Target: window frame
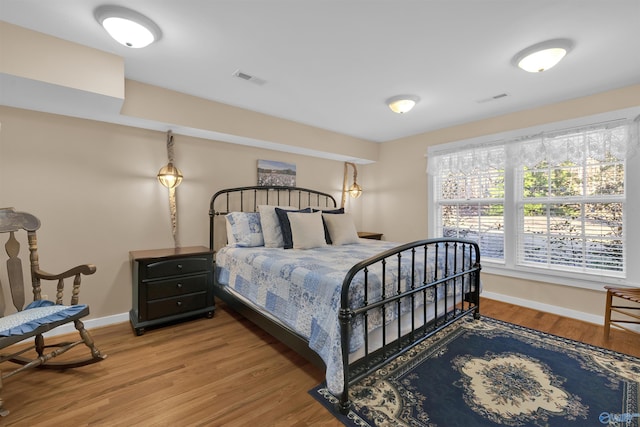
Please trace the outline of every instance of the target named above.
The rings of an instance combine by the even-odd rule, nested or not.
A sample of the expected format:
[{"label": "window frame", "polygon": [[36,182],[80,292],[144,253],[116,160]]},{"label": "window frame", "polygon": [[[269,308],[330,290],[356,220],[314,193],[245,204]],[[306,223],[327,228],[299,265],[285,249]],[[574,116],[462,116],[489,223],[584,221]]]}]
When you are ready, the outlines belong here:
[{"label": "window frame", "polygon": [[[640,193],[630,183],[640,182],[640,149],[635,154],[626,159],[625,174],[625,202],[623,247],[626,267],[625,275],[621,277],[609,274],[605,271],[597,272],[575,272],[554,270],[540,267],[517,265],[516,251],[518,247],[516,238],[507,238],[507,230],[516,231],[518,237],[518,214],[504,216],[505,235],[504,242],[505,260],[501,262],[486,258],[482,259],[483,272],[532,281],[564,285],[596,290],[602,290],[603,284],[640,286],[640,262],[635,262],[634,255],[640,254],[640,221],[634,221],[627,213],[640,211]],[[427,147],[427,157],[453,151],[463,150],[478,146],[488,146],[542,132],[554,132],[565,129],[587,126],[608,121],[624,119],[633,119],[640,114],[640,106],[627,109],[615,111],[496,134]],[[434,198],[436,190],[436,179],[427,172],[427,182],[428,218],[427,225],[429,237],[437,237],[439,219],[437,215],[438,206]],[[516,181],[516,172],[514,167],[505,167],[505,212],[510,211],[517,212]]]}]

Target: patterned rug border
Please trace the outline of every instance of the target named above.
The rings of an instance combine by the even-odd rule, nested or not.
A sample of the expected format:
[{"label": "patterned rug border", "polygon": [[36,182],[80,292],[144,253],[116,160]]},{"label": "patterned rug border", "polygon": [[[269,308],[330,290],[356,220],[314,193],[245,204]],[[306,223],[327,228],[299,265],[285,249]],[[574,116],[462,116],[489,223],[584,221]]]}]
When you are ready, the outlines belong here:
[{"label": "patterned rug border", "polygon": [[[559,348],[563,345],[572,347],[575,351],[571,358],[577,357],[584,352],[595,353],[640,366],[640,358],[601,347],[552,334],[482,315],[480,322],[498,325],[503,333],[511,333],[521,342],[530,345],[522,336],[532,336],[542,343],[547,342],[550,346]],[[399,367],[404,371],[409,371],[433,356],[433,353],[444,346],[443,339],[450,343],[461,335],[468,329],[465,325],[480,325],[477,320],[468,317],[462,321],[453,324],[438,332],[389,364],[394,366],[386,371],[394,371]],[[355,405],[347,414],[342,414],[337,411],[336,406],[338,399],[328,391],[324,382],[308,392],[335,417],[346,426],[371,427],[378,425],[373,422]],[[632,382],[632,387],[624,392],[633,406],[626,405],[632,412],[609,413],[602,411],[597,420],[589,419],[584,422],[596,421],[594,425],[611,425],[629,427],[635,427],[640,426],[640,409],[638,409],[638,397],[640,393],[638,382]],[[365,383],[368,378],[377,374],[375,372],[357,383]],[[436,424],[424,423],[413,424],[414,425],[436,426]],[[533,424],[512,424],[515,425],[546,425],[537,423]],[[633,376],[634,380],[640,376]],[[634,369],[633,374],[638,371]]]}]

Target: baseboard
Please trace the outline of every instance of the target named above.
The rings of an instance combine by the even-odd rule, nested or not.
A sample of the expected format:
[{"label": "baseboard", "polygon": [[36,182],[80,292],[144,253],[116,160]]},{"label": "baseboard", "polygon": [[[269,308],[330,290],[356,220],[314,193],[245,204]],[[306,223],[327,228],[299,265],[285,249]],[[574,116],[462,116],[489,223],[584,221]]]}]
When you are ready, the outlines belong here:
[{"label": "baseboard", "polygon": [[[483,291],[481,295],[484,298],[495,300],[542,311],[599,325],[603,325],[604,321],[604,316],[596,315],[566,308],[501,294],[491,292]],[[96,328],[129,321],[129,312],[83,321],[87,329]],[[75,332],[75,329],[71,323],[57,328],[53,331],[49,332],[44,336],[53,336]]]},{"label": "baseboard", "polygon": [[[604,317],[561,307],[496,293],[483,291],[481,295],[484,298],[495,300],[538,310],[595,324],[602,325],[604,321]],[[129,321],[129,312],[98,318],[83,321],[87,329],[91,329]],[[74,324],[66,324],[44,335],[52,336],[75,332]]]},{"label": "baseboard", "polygon": [[[86,329],[91,330],[91,329],[129,321],[129,312],[97,318],[93,319],[83,320]],[[50,337],[76,332],[73,323],[69,323],[58,327],[51,331],[44,334],[45,337]]]},{"label": "baseboard", "polygon": [[[562,316],[576,319],[595,324],[602,325],[604,321],[604,317],[565,308],[501,294],[491,292],[483,291],[481,296],[490,299],[500,301]],[[87,329],[91,329],[129,321],[129,312],[83,321]],[[68,324],[57,328],[54,330],[44,335],[48,336],[52,336],[75,332],[74,324]]]},{"label": "baseboard", "polygon": [[[604,315],[601,316],[569,309],[562,307],[510,296],[491,292],[483,291],[481,297],[508,303],[533,309],[583,321],[594,324],[600,325],[604,325]],[[603,313],[604,311],[604,297],[603,299]]]}]

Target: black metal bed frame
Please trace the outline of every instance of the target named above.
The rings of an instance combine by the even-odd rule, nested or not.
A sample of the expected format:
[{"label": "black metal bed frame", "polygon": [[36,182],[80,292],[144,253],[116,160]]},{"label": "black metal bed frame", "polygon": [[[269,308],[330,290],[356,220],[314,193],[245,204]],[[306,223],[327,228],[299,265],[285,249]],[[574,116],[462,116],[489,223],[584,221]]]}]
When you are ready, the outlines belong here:
[{"label": "black metal bed frame", "polygon": [[[480,253],[477,243],[467,240],[443,238],[421,240],[401,245],[360,262],[352,267],[343,280],[339,319],[341,327],[341,337],[344,383],[344,389],[339,399],[339,410],[346,414],[351,404],[349,398],[349,385],[410,349],[438,331],[471,313],[479,319],[480,269]],[[392,309],[395,304],[398,312],[403,301],[410,301],[412,320],[415,310],[414,299],[421,294],[424,299],[429,292],[445,292],[441,303],[435,298],[434,314],[439,312],[439,303],[444,313],[417,326],[413,321],[409,332],[401,333],[400,322],[398,322],[397,339],[386,343],[386,325],[382,325],[382,348],[371,349],[365,333],[364,356],[349,364],[349,343],[351,331],[351,322],[360,315],[366,331],[369,313],[373,310],[384,310]],[[335,197],[320,191],[302,188],[280,186],[274,187],[250,186],[221,190],[213,195],[210,202],[210,248],[215,249],[215,218],[233,211],[255,212],[261,204],[277,205],[282,204],[299,207],[316,206],[336,207]],[[214,295],[318,367],[326,369],[324,362],[309,346],[305,338],[264,310],[238,298],[223,285],[219,284],[214,273]],[[409,267],[415,273],[417,261],[425,264],[424,273],[418,281],[413,273],[411,283],[403,289],[400,283],[387,283],[385,269]],[[382,269],[381,299],[369,302],[366,294],[370,271],[373,266]],[[364,304],[355,308],[349,298],[349,288],[356,275],[363,276],[365,283]],[[431,277],[427,277],[427,260],[431,253],[434,260],[444,259],[442,269],[432,268]],[[390,296],[384,293],[391,285],[395,289]],[[428,319],[425,303],[422,308],[424,319]],[[453,296],[447,296],[449,287],[454,287]],[[461,295],[456,295],[455,289],[459,286],[462,290]],[[220,196],[224,198],[223,206],[218,208]],[[418,254],[422,254],[423,259],[418,259]]]}]

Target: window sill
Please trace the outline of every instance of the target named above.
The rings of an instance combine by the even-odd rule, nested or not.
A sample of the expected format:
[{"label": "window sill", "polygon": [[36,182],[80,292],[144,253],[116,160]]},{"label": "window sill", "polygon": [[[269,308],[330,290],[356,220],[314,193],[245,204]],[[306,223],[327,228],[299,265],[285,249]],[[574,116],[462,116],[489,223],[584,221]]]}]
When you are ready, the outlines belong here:
[{"label": "window sill", "polygon": [[626,278],[599,275],[601,276],[593,275],[583,274],[524,267],[512,268],[499,263],[487,261],[481,261],[482,268],[482,272],[490,274],[516,278],[532,281],[568,286],[598,291],[603,291],[603,286],[607,285],[640,286],[629,282]]}]

